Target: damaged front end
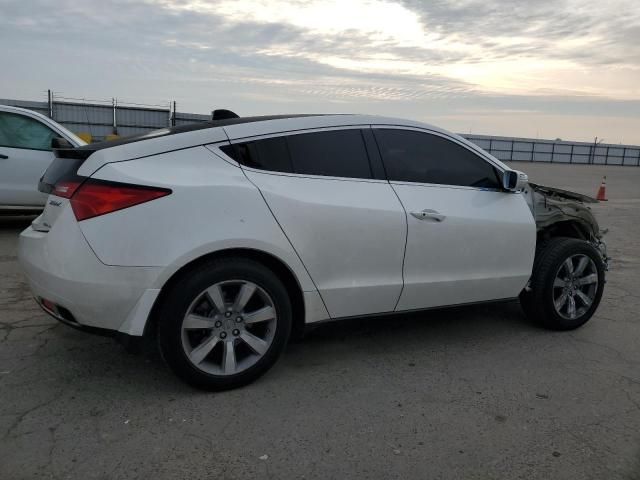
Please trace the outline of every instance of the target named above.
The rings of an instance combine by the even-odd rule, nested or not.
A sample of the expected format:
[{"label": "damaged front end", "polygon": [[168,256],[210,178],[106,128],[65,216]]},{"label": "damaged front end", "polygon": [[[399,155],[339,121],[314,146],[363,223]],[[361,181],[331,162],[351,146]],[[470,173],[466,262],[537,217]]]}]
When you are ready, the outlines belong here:
[{"label": "damaged front end", "polygon": [[529,206],[535,219],[538,235],[538,241],[545,240],[554,236],[566,236],[582,238],[596,247],[601,254],[606,269],[608,270],[609,258],[606,247],[603,237],[607,230],[601,230],[590,208],[586,204],[599,202],[594,198],[576,193],[532,183],[528,183],[523,192]]}]

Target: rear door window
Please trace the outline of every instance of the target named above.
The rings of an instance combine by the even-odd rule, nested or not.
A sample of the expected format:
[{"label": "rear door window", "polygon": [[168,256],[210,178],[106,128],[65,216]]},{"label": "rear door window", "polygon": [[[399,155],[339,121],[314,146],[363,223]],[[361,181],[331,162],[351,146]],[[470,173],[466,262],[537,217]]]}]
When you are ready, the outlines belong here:
[{"label": "rear door window", "polygon": [[287,137],[288,144],[295,173],[314,175],[355,178],[362,178],[369,179],[373,177],[363,137],[360,130],[338,130],[295,135]]},{"label": "rear door window", "polygon": [[230,146],[221,147],[222,151],[243,165],[257,169],[311,175],[372,179],[372,172],[363,137],[360,129],[349,129],[291,135],[235,144]]},{"label": "rear door window", "polygon": [[465,147],[445,138],[431,134],[409,130],[395,129],[375,129],[374,131],[380,150],[389,180],[498,189],[500,185],[497,170],[489,163]]}]

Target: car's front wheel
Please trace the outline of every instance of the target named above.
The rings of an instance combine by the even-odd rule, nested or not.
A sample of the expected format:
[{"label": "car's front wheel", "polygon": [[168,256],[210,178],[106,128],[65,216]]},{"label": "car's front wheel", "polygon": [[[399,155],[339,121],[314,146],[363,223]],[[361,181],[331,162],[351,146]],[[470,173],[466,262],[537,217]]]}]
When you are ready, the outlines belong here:
[{"label": "car's front wheel", "polygon": [[286,288],[274,273],[258,262],[242,258],[224,258],[205,263],[190,271],[175,283],[162,302],[159,313],[158,338],[162,355],[170,367],[184,380],[197,387],[209,390],[223,390],[242,386],[254,380],[268,370],[275,362],[284,349],[290,334],[292,311]]},{"label": "car's front wheel", "polygon": [[603,291],[605,279],[605,267],[599,251],[587,241],[570,238],[553,238],[543,246],[537,255],[530,283],[530,290],[521,293],[521,304],[527,316],[547,328],[558,330],[568,330],[578,328],[590,319],[599,305]]}]

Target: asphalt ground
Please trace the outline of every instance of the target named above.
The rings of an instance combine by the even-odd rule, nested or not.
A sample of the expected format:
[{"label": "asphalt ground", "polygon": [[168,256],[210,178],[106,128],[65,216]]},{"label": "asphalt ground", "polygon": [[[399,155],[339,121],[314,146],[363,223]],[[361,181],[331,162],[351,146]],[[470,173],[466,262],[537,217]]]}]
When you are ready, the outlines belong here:
[{"label": "asphalt ground", "polygon": [[594,206],[602,226],[610,229],[607,238],[612,262],[602,303],[594,318],[580,330],[562,333],[545,331],[528,322],[516,302],[461,308],[324,325],[300,342],[290,345],[281,361],[263,378],[244,389],[214,394],[193,390],[174,377],[153,350],[133,356],[112,340],[78,332],[44,315],[32,300],[16,259],[17,235],[30,221],[24,218],[0,219],[0,479],[68,478],[73,479],[167,478],[212,479],[288,478],[455,479],[640,479],[640,168],[555,165],[513,163],[514,167],[528,172],[533,181],[593,195],[606,173],[609,201]]}]

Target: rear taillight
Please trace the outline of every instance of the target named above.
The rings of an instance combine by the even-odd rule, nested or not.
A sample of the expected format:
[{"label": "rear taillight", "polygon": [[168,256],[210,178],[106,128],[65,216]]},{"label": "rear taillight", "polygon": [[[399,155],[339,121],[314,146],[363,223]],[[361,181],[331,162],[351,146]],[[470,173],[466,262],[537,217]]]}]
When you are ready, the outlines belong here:
[{"label": "rear taillight", "polygon": [[75,189],[70,201],[72,208],[77,220],[80,221],[120,210],[171,194],[171,189],[119,183],[89,179]]}]

